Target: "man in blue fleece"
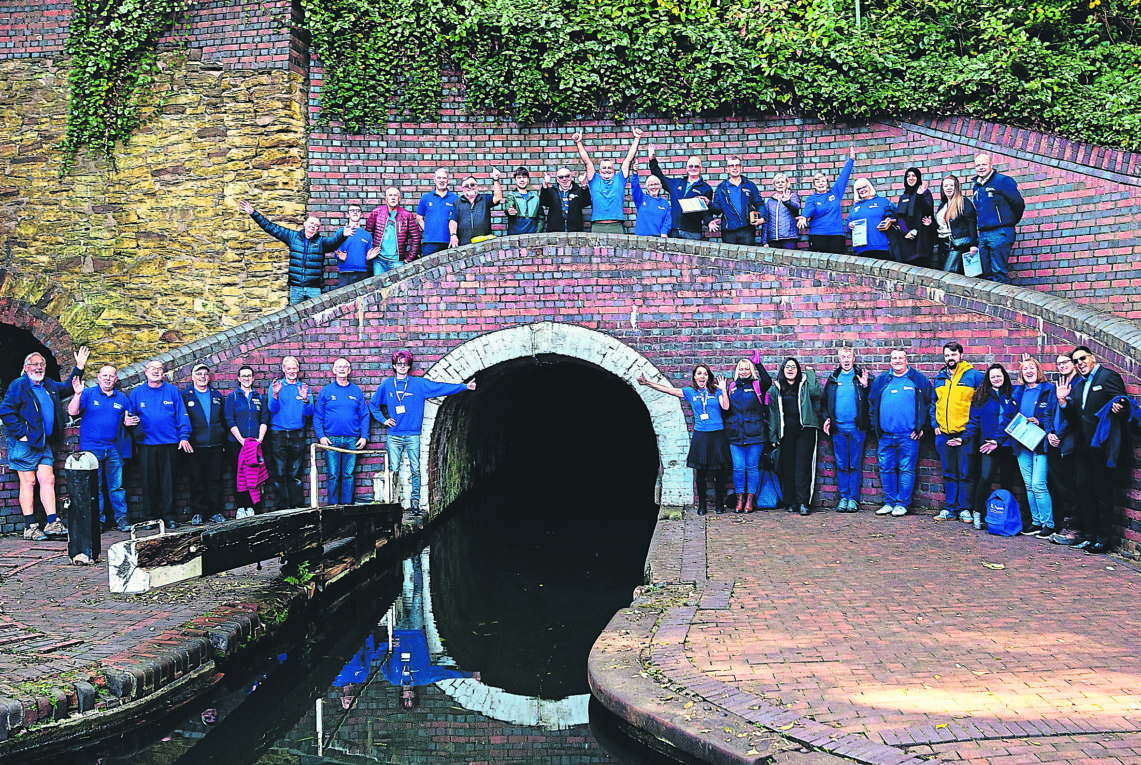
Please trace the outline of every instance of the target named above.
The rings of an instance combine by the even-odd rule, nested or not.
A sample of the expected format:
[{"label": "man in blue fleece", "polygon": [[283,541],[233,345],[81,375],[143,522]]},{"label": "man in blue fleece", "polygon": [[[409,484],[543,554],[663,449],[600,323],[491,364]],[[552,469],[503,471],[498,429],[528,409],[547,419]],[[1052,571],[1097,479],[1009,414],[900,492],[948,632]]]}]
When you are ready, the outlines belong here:
[{"label": "man in blue fleece", "polygon": [[282,362],[283,377],[271,385],[269,407],[270,422],[269,437],[269,449],[270,475],[275,484],[278,505],[277,510],[305,506],[302,485],[303,463],[306,447],[305,431],[306,421],[313,413],[311,392],[307,383],[299,380],[299,362],[294,356],[286,356]]},{"label": "man in blue fleece", "polygon": [[[367,401],[361,388],[350,380],[351,366],[346,358],[338,358],[333,365],[334,380],[320,389],[314,405],[313,428],[321,444],[344,449],[362,449],[367,442],[370,415]],[[353,504],[353,474],[356,463],[356,454],[326,450],[328,504]]]},{"label": "man in blue fleece", "polygon": [[[122,481],[124,460],[132,455],[130,440],[125,429],[138,424],[139,420],[131,411],[128,396],[117,389],[117,371],[114,366],[106,365],[99,369],[97,386],[84,388],[78,378],[72,378],[76,394],[69,403],[67,409],[69,416],[80,416],[79,449],[93,453],[99,462],[99,486],[105,482],[114,520],[119,531],[130,531],[127,512],[126,497]],[[107,519],[102,490],[98,493],[102,518]]]},{"label": "man in blue fleece", "polygon": [[929,411],[930,383],[924,375],[909,366],[906,351],[893,349],[890,358],[891,369],[881,374],[873,381],[869,396],[870,418],[879,438],[877,453],[884,496],[884,505],[876,511],[877,515],[903,516],[908,513],[915,483],[919,449],[919,443]]},{"label": "man in blue fleece", "polygon": [[982,278],[1004,284],[1010,283],[1008,264],[1015,238],[1015,227],[1020,221],[1025,209],[1025,203],[1014,180],[994,171],[990,154],[979,152],[974,161],[976,176],[972,197],[977,213],[977,225],[980,257],[983,268]]},{"label": "man in blue fleece", "polygon": [[191,426],[181,393],[174,385],[164,380],[165,370],[162,361],[152,360],[145,365],[144,372],[146,382],[134,388],[129,395],[130,409],[139,416],[135,434],[140,481],[142,485],[141,505],[145,520],[162,518],[169,529],[177,528],[173,507],[173,489],[175,481],[175,458],[178,450],[190,454],[194,450],[190,443]]}]

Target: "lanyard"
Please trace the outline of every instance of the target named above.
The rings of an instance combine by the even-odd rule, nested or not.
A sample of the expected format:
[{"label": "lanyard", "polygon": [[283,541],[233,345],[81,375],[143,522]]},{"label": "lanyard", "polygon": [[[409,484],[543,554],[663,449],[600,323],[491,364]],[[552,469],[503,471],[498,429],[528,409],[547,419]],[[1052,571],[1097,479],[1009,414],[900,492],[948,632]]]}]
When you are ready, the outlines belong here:
[{"label": "lanyard", "polygon": [[398,381],[394,380],[394,391],[399,403],[402,404],[403,400],[407,394],[410,381],[406,378],[403,390],[397,387]]}]

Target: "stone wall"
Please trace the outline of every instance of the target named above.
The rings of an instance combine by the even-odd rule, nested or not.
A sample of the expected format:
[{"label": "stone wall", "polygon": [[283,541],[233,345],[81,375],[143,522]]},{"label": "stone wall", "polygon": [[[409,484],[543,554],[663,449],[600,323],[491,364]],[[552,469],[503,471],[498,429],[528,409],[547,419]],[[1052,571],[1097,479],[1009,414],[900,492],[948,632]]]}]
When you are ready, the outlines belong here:
[{"label": "stone wall", "polygon": [[[1011,368],[1024,352],[1044,360],[1079,343],[1089,344],[1104,362],[1122,373],[1132,394],[1141,392],[1141,348],[1132,322],[1031,291],[865,259],[673,241],[663,249],[651,239],[544,234],[446,251],[300,307],[288,309],[164,355],[175,379],[184,384],[194,361],[204,359],[218,370],[219,388],[232,389],[239,364],[255,367],[259,386],[265,388],[285,354],[301,357],[304,377],[316,387],[326,383],[332,360],[343,354],[354,363],[354,379],[369,396],[390,372],[387,355],[400,346],[414,349],[419,369],[427,369],[485,333],[546,323],[585,328],[606,338],[596,343],[566,343],[557,353],[604,368],[616,345],[634,352],[632,367],[615,375],[633,387],[639,372],[657,370],[676,383],[685,382],[694,363],[705,362],[721,373],[757,348],[770,371],[791,354],[822,376],[835,366],[833,347],[841,342],[854,346],[861,364],[883,372],[892,348],[907,348],[915,368],[932,377],[941,366],[941,344],[952,338],[965,343],[968,359],[980,367],[997,360]],[[439,449],[426,429],[422,449],[428,493],[436,503],[441,495],[439,475],[479,475],[449,469],[446,460],[482,460],[478,439]],[[1141,542],[1141,482],[1135,472],[1120,497],[1125,552],[1136,553]],[[915,505],[936,508],[942,501],[941,472],[933,444],[925,438]],[[831,458],[826,439],[820,454],[819,498],[826,506],[836,498]],[[872,447],[868,449],[864,495],[869,504],[880,498]],[[435,413],[434,427],[458,434],[447,418],[463,416],[464,408],[444,405]],[[364,492],[379,461],[371,459],[358,470],[357,485]],[[138,366],[125,370],[127,386],[139,381]],[[374,422],[370,443],[384,442],[384,431]],[[669,458],[658,432],[659,458]],[[607,448],[624,448],[616,436]],[[663,406],[681,404],[663,395]],[[492,357],[483,368],[503,361]]]}]

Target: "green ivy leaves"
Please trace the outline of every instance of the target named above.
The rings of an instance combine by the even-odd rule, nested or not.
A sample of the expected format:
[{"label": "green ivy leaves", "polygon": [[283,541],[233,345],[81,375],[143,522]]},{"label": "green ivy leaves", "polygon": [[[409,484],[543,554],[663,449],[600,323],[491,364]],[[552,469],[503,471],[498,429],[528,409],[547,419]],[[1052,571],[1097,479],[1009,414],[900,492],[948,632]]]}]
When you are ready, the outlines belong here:
[{"label": "green ivy leaves", "polygon": [[72,56],[69,109],[66,133],[59,146],[63,156],[60,177],[71,169],[80,150],[86,147],[114,162],[114,145],[128,140],[133,131],[146,122],[146,113],[156,114],[165,99],[153,89],[160,70],[156,46],[162,34],[173,27],[188,6],[190,0],[117,0],[73,0],[74,12],[65,51]]}]

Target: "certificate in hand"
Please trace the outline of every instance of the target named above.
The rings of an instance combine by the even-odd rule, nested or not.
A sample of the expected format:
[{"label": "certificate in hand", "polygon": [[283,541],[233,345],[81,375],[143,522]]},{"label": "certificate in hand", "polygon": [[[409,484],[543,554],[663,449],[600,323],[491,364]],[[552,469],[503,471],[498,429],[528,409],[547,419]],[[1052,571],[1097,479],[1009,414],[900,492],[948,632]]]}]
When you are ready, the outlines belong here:
[{"label": "certificate in hand", "polygon": [[867,232],[867,219],[861,219],[854,222],[851,230],[852,242],[853,247],[864,247],[868,245]]},{"label": "certificate in hand", "polygon": [[1006,432],[1027,449],[1033,451],[1042,441],[1047,433],[1041,427],[1030,422],[1021,414],[1017,414],[1006,427]]},{"label": "certificate in hand", "polygon": [[707,198],[703,196],[696,196],[678,200],[679,206],[683,213],[693,213],[705,211],[709,209],[709,203]]}]

